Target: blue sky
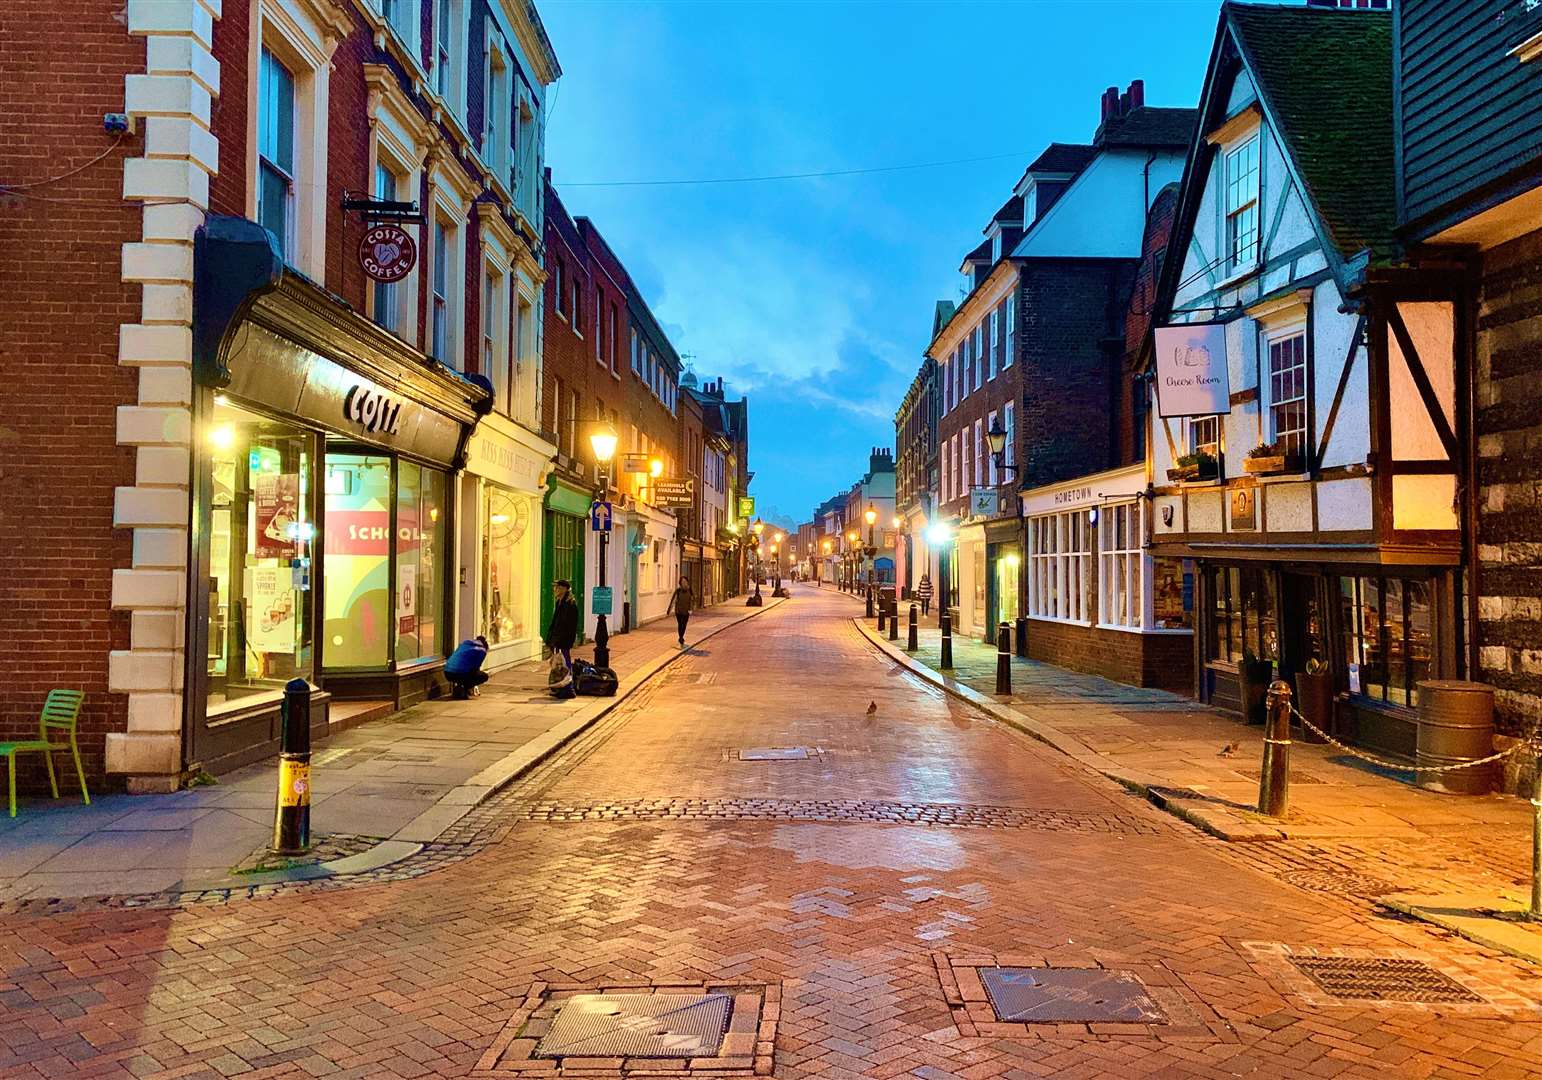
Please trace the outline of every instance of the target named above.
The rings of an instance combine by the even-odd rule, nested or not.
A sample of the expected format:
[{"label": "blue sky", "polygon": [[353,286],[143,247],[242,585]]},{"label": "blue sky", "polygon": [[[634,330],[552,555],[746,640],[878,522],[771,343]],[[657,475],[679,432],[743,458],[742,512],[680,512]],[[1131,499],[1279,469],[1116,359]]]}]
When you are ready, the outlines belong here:
[{"label": "blue sky", "polygon": [[[1195,105],[1215,27],[1218,0],[1027,0],[1017,3],[773,3],[544,0],[540,9],[564,72],[551,101],[546,156],[569,212],[591,216],[625,263],[673,341],[701,377],[725,375],[730,392],[750,395],[752,487],[764,515],[787,525],[807,519],[816,503],[852,483],[865,469],[869,447],[893,444],[893,413],[921,362],[936,299],[959,296],[958,266],[1031,158],[1050,141],[1089,141],[1103,88],[1144,77],[1150,105]],[[1010,157],[947,167],[779,182],[660,186],[586,186],[594,182],[718,178],[878,167],[989,156]]]}]

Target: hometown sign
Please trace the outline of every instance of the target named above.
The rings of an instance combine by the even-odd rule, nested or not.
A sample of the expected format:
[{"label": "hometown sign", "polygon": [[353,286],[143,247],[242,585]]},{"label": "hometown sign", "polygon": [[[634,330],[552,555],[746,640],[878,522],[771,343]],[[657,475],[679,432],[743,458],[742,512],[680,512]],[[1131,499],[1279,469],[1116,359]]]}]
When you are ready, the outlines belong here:
[{"label": "hometown sign", "polygon": [[1163,418],[1205,416],[1228,413],[1230,409],[1225,325],[1217,322],[1159,327],[1154,332],[1159,415]]}]

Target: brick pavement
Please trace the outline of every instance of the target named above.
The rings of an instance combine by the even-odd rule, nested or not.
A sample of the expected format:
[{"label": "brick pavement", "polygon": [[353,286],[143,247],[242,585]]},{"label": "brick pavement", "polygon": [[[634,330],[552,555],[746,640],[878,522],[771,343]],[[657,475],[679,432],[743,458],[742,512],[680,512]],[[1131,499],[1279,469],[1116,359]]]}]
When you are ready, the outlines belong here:
[{"label": "brick pavement", "polygon": [[[1528,967],[1404,921],[1373,917],[1349,900],[1290,886],[1235,860],[1236,849],[1184,826],[1085,767],[951,699],[875,654],[850,623],[851,602],[795,586],[793,601],[722,634],[682,662],[681,674],[715,675],[711,681],[656,681],[440,838],[475,848],[436,872],[366,887],[300,890],[260,900],[207,906],[0,916],[0,1077],[403,1077],[500,1075],[495,1047],[521,1009],[540,1013],[541,988],[726,986],[775,1006],[773,1075],[787,1078],[1266,1077],[1529,1077],[1542,1050],[1541,979]],[[990,1025],[963,974],[997,962],[1132,970],[1168,1015],[1165,1025]],[[1292,956],[1362,954],[1426,960],[1483,1001],[1445,1005],[1328,1000],[1306,987]],[[920,825],[860,813],[757,815],[750,807],[968,806],[969,825]],[[534,807],[623,807],[721,805],[722,817],[622,815],[565,821],[529,820]],[[1142,823],[1143,829],[1005,827],[984,810]],[[797,760],[741,761],[742,748],[812,746],[822,752]],[[613,1061],[591,1059],[592,1076],[619,1076]]]}]

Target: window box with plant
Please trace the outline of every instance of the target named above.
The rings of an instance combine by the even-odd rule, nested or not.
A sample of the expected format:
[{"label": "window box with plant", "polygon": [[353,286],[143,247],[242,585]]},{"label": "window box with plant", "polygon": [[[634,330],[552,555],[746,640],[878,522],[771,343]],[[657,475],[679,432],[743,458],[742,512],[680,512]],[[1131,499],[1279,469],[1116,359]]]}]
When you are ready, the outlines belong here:
[{"label": "window box with plant", "polygon": [[1280,441],[1272,443],[1262,443],[1251,450],[1244,462],[1244,471],[1251,475],[1266,475],[1301,472],[1301,460],[1299,454],[1291,451]]},{"label": "window box with plant", "polygon": [[1218,475],[1218,461],[1215,456],[1202,451],[1182,455],[1177,460],[1176,467],[1167,469],[1168,480],[1175,482],[1215,480]]}]

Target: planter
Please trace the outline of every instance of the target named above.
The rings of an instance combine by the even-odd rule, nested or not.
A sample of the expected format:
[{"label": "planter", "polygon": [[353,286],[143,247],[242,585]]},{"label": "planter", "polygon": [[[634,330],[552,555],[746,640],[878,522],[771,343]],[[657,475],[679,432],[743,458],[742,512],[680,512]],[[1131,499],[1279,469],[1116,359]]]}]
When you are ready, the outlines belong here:
[{"label": "planter", "polygon": [[1167,477],[1170,482],[1180,482],[1196,478],[1198,473],[1198,466],[1180,466],[1167,469]]},{"label": "planter", "polygon": [[1265,475],[1300,472],[1299,456],[1295,455],[1272,455],[1263,457],[1249,457],[1244,460],[1244,471],[1250,475]]},{"label": "planter", "polygon": [[1266,720],[1266,697],[1268,688],[1274,677],[1273,662],[1268,660],[1244,660],[1237,663],[1244,719],[1249,723],[1263,725]]},{"label": "planter", "polygon": [[[1312,673],[1300,672],[1295,676],[1296,688],[1296,708],[1313,724],[1325,732],[1334,734],[1334,697],[1333,678],[1330,672]],[[1303,725],[1301,734],[1302,742],[1321,743],[1325,741]]]}]

